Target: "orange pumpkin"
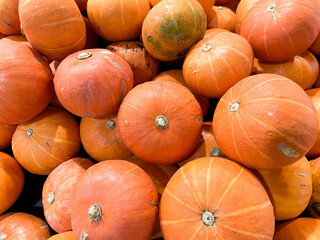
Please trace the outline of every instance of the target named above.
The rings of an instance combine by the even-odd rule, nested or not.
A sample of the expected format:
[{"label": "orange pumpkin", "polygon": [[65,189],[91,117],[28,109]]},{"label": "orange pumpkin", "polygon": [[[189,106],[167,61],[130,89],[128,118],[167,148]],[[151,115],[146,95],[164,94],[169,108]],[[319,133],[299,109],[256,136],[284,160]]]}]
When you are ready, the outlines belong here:
[{"label": "orange pumpkin", "polygon": [[75,1],[78,6],[80,10],[81,11],[85,11],[86,10],[87,2],[89,0],[75,0]]},{"label": "orange pumpkin", "polygon": [[78,178],[83,172],[94,164],[94,163],[89,160],[85,158],[74,158],[62,163],[51,172],[47,178],[44,184],[42,192],[42,200],[45,218],[48,223],[53,230],[59,233],[71,230],[71,220],[72,194],[74,186]]},{"label": "orange pumpkin", "polygon": [[5,38],[3,37],[7,36],[1,33],[0,34],[0,39]]},{"label": "orange pumpkin", "polygon": [[235,31],[235,27],[236,15],[232,10],[226,7],[218,6],[214,6],[210,11],[207,16],[208,20],[208,28],[220,28],[225,29],[231,32],[233,32]]},{"label": "orange pumpkin", "polygon": [[204,10],[207,15],[209,14],[215,3],[215,0],[198,0],[199,4],[200,3]]},{"label": "orange pumpkin", "polygon": [[19,239],[19,240],[47,239],[51,236],[49,227],[43,220],[35,216],[26,213],[20,212],[16,213],[10,212],[0,216],[0,236],[3,239],[14,240]]},{"label": "orange pumpkin", "polygon": [[3,150],[9,147],[11,144],[12,137],[15,130],[17,126],[18,125],[12,125],[0,124],[0,150]]},{"label": "orange pumpkin", "polygon": [[73,232],[74,231],[69,231],[67,232],[66,232],[54,235],[47,240],[76,240],[75,236]]},{"label": "orange pumpkin", "polygon": [[241,30],[242,23],[245,18],[250,11],[255,5],[259,0],[241,0],[238,4],[238,5],[236,9],[236,15],[235,32],[238,34],[240,34],[240,30]]},{"label": "orange pumpkin", "polygon": [[320,31],[316,39],[313,44],[309,47],[309,50],[313,53],[317,55],[320,55]]},{"label": "orange pumpkin", "polygon": [[[54,90],[53,95],[50,101],[50,102],[53,106],[63,108],[63,107],[56,95],[55,91]],[[57,61],[52,61],[49,65],[49,66],[51,70],[53,75],[55,75],[55,73],[60,63]]]},{"label": "orange pumpkin", "polygon": [[211,35],[215,36],[220,33],[223,32],[228,32],[230,31],[223,29],[219,28],[215,28],[213,29],[207,29],[205,33],[205,35],[203,39],[205,39],[209,37]]},{"label": "orange pumpkin", "polygon": [[45,0],[39,1],[19,0],[19,16],[24,33],[33,48],[37,50],[42,54],[52,60],[58,60],[60,61],[70,54],[82,49],[85,45],[86,39],[86,30],[84,21],[78,8],[75,1],[61,0]]},{"label": "orange pumpkin", "polygon": [[308,96],[299,85],[287,78],[276,74],[258,74],[242,80],[229,90],[220,100],[215,111],[213,118],[213,132],[216,140],[221,149],[229,158],[242,164],[250,168],[263,169],[269,169],[280,168],[291,164],[299,160],[309,151],[316,141],[318,124],[316,109]]},{"label": "orange pumpkin", "polygon": [[158,73],[160,65],[159,62],[149,55],[145,48],[140,42],[127,41],[120,42],[114,43],[108,46],[107,49],[125,59],[129,64],[133,71],[134,85],[135,86],[142,83],[150,80]]},{"label": "orange pumpkin", "polygon": [[95,31],[94,28],[90,22],[89,19],[83,16],[82,16],[85,23],[86,29],[86,42],[84,48],[85,49],[97,48],[99,39],[98,35]]},{"label": "orange pumpkin", "polygon": [[113,239],[122,240],[127,239],[138,240],[149,239],[151,235],[157,220],[158,208],[158,193],[150,177],[138,166],[129,162],[121,160],[111,160],[98,163],[88,169],[79,177],[74,189],[71,213],[72,228],[77,239]]},{"label": "orange pumpkin", "polygon": [[162,195],[160,206],[160,222],[163,235],[165,240],[177,240],[192,239],[196,240],[207,239],[272,239],[275,223],[273,209],[267,193],[260,182],[251,172],[235,162],[222,158],[211,158],[207,157],[197,159],[180,168],[169,181]]},{"label": "orange pumpkin", "polygon": [[161,1],[162,0],[149,0],[150,6],[153,7]]},{"label": "orange pumpkin", "polygon": [[28,42],[27,38],[23,35],[12,35],[8,36],[5,36],[4,39],[10,40],[18,42],[22,42],[29,45],[31,48],[31,46]]},{"label": "orange pumpkin", "polygon": [[205,38],[197,43],[188,53],[183,64],[183,75],[185,80],[195,92],[208,98],[220,98],[229,88],[242,79],[250,75],[251,73],[254,58],[252,48],[246,39],[236,34],[226,31],[217,30],[216,32],[213,32]]},{"label": "orange pumpkin", "polygon": [[93,158],[98,161],[117,159],[125,159],[129,158],[132,154],[123,142],[120,136],[118,122],[117,113],[115,113],[100,119],[86,118],[82,118],[80,124],[80,133],[81,141],[86,152]]},{"label": "orange pumpkin", "polygon": [[12,151],[19,164],[28,171],[34,174],[47,175],[57,166],[61,163],[77,155],[81,147],[79,132],[79,126],[75,119],[67,112],[59,108],[51,107],[47,107],[43,112],[33,119],[23,123],[18,126],[12,138]]},{"label": "orange pumpkin", "polygon": [[252,70],[252,74],[269,73],[279,74],[288,78],[300,85],[304,90],[311,88],[317,79],[319,72],[319,64],[316,58],[313,54],[308,51],[301,54],[296,56],[292,59],[286,61],[278,62],[268,62],[260,61],[255,58],[254,65]]},{"label": "orange pumpkin", "polygon": [[309,162],[311,167],[312,183],[312,194],[308,207],[308,212],[312,217],[320,219],[320,158],[318,158],[313,160],[312,160]]},{"label": "orange pumpkin", "polygon": [[190,154],[193,150],[200,137],[202,124],[202,114],[200,106],[190,91],[186,88],[175,82],[163,81],[154,81],[141,84],[130,91],[121,104],[118,115],[119,129],[123,141],[130,150],[138,157],[146,161],[157,164],[172,164],[182,160]]},{"label": "orange pumpkin", "polygon": [[1,18],[0,25],[0,32],[6,35],[10,35],[19,34],[21,33],[20,26],[20,24],[18,12],[18,8],[19,0],[0,0],[0,14]]}]

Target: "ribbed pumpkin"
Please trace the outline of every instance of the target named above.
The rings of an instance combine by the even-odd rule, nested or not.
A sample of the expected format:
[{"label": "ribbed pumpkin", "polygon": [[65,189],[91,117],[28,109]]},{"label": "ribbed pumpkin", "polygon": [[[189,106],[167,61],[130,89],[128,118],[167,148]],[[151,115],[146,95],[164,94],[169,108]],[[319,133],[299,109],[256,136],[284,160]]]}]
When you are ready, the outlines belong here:
[{"label": "ribbed pumpkin", "polygon": [[74,189],[71,213],[72,227],[77,239],[111,239],[124,240],[128,239],[135,240],[146,240],[150,238],[157,220],[158,210],[158,193],[150,177],[138,166],[129,162],[121,160],[110,160],[101,162],[91,167],[79,177]]},{"label": "ribbed pumpkin", "polygon": [[35,216],[26,213],[20,212],[16,213],[10,212],[0,216],[0,238],[8,240],[28,240],[43,239],[47,239],[51,236],[49,227],[43,220]]},{"label": "ribbed pumpkin", "polygon": [[67,231],[72,230],[71,223],[71,213],[73,190],[79,176],[86,170],[95,164],[89,160],[85,158],[74,158],[62,163],[51,172],[45,182],[43,187],[42,194],[42,202],[45,216],[46,220],[52,229],[57,232],[60,233]]},{"label": "ribbed pumpkin", "polygon": [[223,29],[219,28],[215,28],[213,29],[207,29],[205,33],[205,35],[203,39],[205,39],[209,37],[211,35],[215,36],[220,33],[224,32],[228,32],[230,31]]},{"label": "ribbed pumpkin", "polygon": [[250,11],[255,5],[259,0],[241,0],[238,5],[236,9],[236,15],[235,32],[238,34],[240,34],[240,30],[241,30],[242,23],[245,18]]},{"label": "ribbed pumpkin", "polygon": [[252,74],[269,73],[279,74],[288,78],[300,85],[304,90],[311,88],[317,79],[319,72],[319,64],[315,56],[309,51],[305,51],[305,52],[301,54],[296,56],[292,59],[286,61],[278,62],[268,62],[260,61],[255,58],[253,67]]},{"label": "ribbed pumpkin", "polygon": [[19,0],[1,0],[0,3],[0,14],[1,18],[0,25],[0,32],[6,35],[9,35],[20,34],[20,23],[19,19],[18,10]]},{"label": "ribbed pumpkin", "polygon": [[12,137],[15,130],[17,126],[18,125],[12,125],[0,124],[0,150],[3,150],[9,147],[11,144]]},{"label": "ribbed pumpkin", "polygon": [[58,234],[57,234],[49,238],[48,240],[76,240],[75,236],[73,232],[74,231],[69,231],[67,232],[62,233]]},{"label": "ribbed pumpkin", "polygon": [[320,220],[320,158],[318,158],[313,160],[312,160],[308,163],[310,163],[312,179],[312,195],[307,209],[310,216],[314,217],[315,218],[319,218]]},{"label": "ribbed pumpkin", "polygon": [[132,154],[123,142],[120,136],[119,130],[119,126],[118,122],[117,113],[115,113],[100,119],[86,118],[82,118],[80,124],[80,135],[82,144],[86,152],[93,158],[98,161],[117,159],[125,159],[129,158]]},{"label": "ribbed pumpkin", "polygon": [[273,209],[267,193],[260,182],[251,172],[235,162],[221,158],[210,158],[200,158],[188,163],[177,171],[167,184],[162,196],[160,206],[160,222],[163,235],[165,240],[178,240],[191,239],[195,240],[208,239],[267,239],[272,240],[275,225]]},{"label": "ribbed pumpkin", "polygon": [[190,154],[193,150],[200,137],[202,124],[202,114],[200,106],[190,91],[186,88],[175,82],[163,81],[153,81],[141,84],[130,91],[123,101],[118,112],[119,131],[124,143],[137,157],[149,162],[159,164],[172,164],[182,160]]},{"label": "ribbed pumpkin", "polygon": [[107,49],[125,59],[129,64],[133,71],[134,85],[135,86],[142,83],[150,80],[158,73],[160,65],[158,61],[148,54],[148,53],[141,42],[129,41],[120,42],[114,43],[108,46]]},{"label": "ribbed pumpkin", "polygon": [[43,112],[33,119],[18,126],[12,138],[12,151],[19,164],[28,171],[34,174],[47,175],[57,166],[61,163],[77,155],[80,149],[81,144],[80,141],[79,126],[75,119],[66,111],[59,108],[51,107],[47,107]]},{"label": "ribbed pumpkin", "polygon": [[90,22],[89,19],[83,16],[83,19],[85,23],[86,29],[86,42],[84,48],[85,49],[97,48],[99,39],[98,35],[95,31],[94,28]]},{"label": "ribbed pumpkin", "polygon": [[229,90],[220,100],[216,108],[213,118],[213,130],[214,136],[223,153],[231,159],[240,163],[250,168],[265,169],[271,169],[284,167],[297,161],[307,153],[315,143],[317,135],[318,122],[315,107],[308,96],[301,87],[289,79],[279,75],[273,74],[258,74],[242,80]]},{"label": "ribbed pumpkin", "polygon": [[100,118],[117,111],[121,102],[124,97],[131,89],[133,85],[133,73],[130,66],[124,59],[108,50],[100,49],[92,49],[80,51],[70,55],[60,63],[59,67],[55,73],[54,80],[55,91],[57,96],[63,107],[77,116],[93,118]]},{"label": "ribbed pumpkin", "polygon": [[0,67],[1,71],[0,76],[0,110],[3,114],[0,115],[0,122],[4,124],[13,125],[29,120],[41,112],[48,104],[51,98],[53,90],[52,78],[53,77],[48,64],[37,52],[25,44],[24,43],[1,39],[0,42]]},{"label": "ribbed pumpkin", "polygon": [[[179,83],[185,87],[187,87],[192,93],[192,90],[188,84],[184,81],[182,70],[167,70],[169,71],[165,71],[159,74],[152,79],[155,81],[169,81]],[[209,107],[209,100],[206,98],[199,95],[195,93],[193,93],[193,94],[198,102],[200,104],[203,116],[203,117],[207,115]]]},{"label": "ribbed pumpkin", "polygon": [[212,31],[207,37],[197,43],[188,53],[183,64],[183,75],[185,80],[196,93],[209,98],[219,98],[231,87],[240,80],[250,75],[252,69],[254,56],[253,55],[253,51],[247,40],[236,34],[225,31],[217,30],[216,32]]},{"label": "ribbed pumpkin", "polygon": [[85,45],[86,39],[86,31],[85,24],[79,9],[74,1],[66,0],[35,0],[31,1],[27,0],[19,0],[19,15],[23,31],[33,48],[37,50],[42,54],[52,60],[58,60],[60,61],[70,54],[82,49]]},{"label": "ribbed pumpkin", "polygon": [[315,40],[320,30],[320,7],[316,0],[308,0],[304,1],[298,0],[276,0],[272,1],[264,0],[260,0],[250,10],[243,20],[240,31],[240,34],[248,40],[254,50],[255,55],[258,59],[266,61],[280,61],[287,60],[306,51]]},{"label": "ribbed pumpkin", "polygon": [[232,10],[226,7],[218,6],[214,6],[210,11],[207,16],[208,20],[208,28],[220,28],[225,29],[231,32],[233,32],[235,31],[235,27],[236,15]]},{"label": "ribbed pumpkin", "polygon": [[153,7],[144,20],[142,28],[142,40],[145,47],[149,54],[155,58],[162,61],[173,61],[182,58],[187,52],[190,47],[203,38],[207,25],[206,15],[200,3],[195,0],[184,1],[176,0],[164,0]]},{"label": "ribbed pumpkin", "polygon": [[88,0],[87,7],[87,11],[88,17],[96,32],[103,38],[109,41],[114,42],[118,41],[131,40],[136,38],[140,36],[143,22],[150,9],[149,0],[111,0],[107,1],[103,0]]},{"label": "ribbed pumpkin", "polygon": [[9,155],[0,151],[0,190],[1,188],[0,195],[0,215],[10,208],[18,198],[22,191],[25,181],[23,172],[17,161]]}]

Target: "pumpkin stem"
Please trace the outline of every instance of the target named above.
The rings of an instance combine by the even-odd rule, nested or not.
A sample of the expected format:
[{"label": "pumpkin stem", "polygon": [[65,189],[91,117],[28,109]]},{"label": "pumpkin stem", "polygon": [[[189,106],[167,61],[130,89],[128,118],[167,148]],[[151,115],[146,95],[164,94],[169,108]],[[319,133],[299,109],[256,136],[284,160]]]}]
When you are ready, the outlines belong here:
[{"label": "pumpkin stem", "polygon": [[232,104],[231,103],[230,108],[231,112],[235,112],[238,111],[239,107],[240,107],[240,103],[237,102]]},{"label": "pumpkin stem", "polygon": [[210,44],[206,44],[203,48],[204,53],[205,52],[208,52],[212,47]]},{"label": "pumpkin stem", "polygon": [[47,200],[50,205],[52,205],[54,203],[55,199],[55,194],[52,192],[50,192],[47,197]]},{"label": "pumpkin stem", "polygon": [[203,220],[203,224],[207,226],[207,227],[212,226],[214,226],[212,225],[216,222],[217,218],[218,217],[214,216],[214,212],[211,212],[207,210],[206,210],[202,213],[201,218],[202,222]]},{"label": "pumpkin stem", "polygon": [[91,57],[92,55],[92,53],[88,52],[82,52],[78,54],[76,58],[76,59],[81,60],[83,60]]},{"label": "pumpkin stem", "polygon": [[102,210],[100,206],[98,205],[92,205],[89,209],[89,210],[88,214],[91,221],[99,221],[102,217]]},{"label": "pumpkin stem", "polygon": [[27,128],[26,134],[28,137],[32,135],[33,133],[33,129],[29,128],[28,130]]},{"label": "pumpkin stem", "polygon": [[169,123],[166,117],[162,115],[160,115],[155,119],[155,123],[158,128],[163,130],[167,128],[169,124]]},{"label": "pumpkin stem", "polygon": [[266,10],[269,12],[273,12],[277,7],[276,3],[271,3],[273,4],[268,5]]},{"label": "pumpkin stem", "polygon": [[223,10],[223,7],[222,6],[218,6],[217,9],[219,10]]},{"label": "pumpkin stem", "polygon": [[89,235],[87,231],[83,231],[81,236],[80,240],[86,240],[88,236]]},{"label": "pumpkin stem", "polygon": [[219,149],[221,148],[216,147],[213,147],[210,151],[210,156],[213,157],[220,157],[222,153],[223,152]]},{"label": "pumpkin stem", "polygon": [[116,125],[116,123],[111,119],[110,119],[105,122],[105,126],[107,130],[111,130],[115,129]]}]

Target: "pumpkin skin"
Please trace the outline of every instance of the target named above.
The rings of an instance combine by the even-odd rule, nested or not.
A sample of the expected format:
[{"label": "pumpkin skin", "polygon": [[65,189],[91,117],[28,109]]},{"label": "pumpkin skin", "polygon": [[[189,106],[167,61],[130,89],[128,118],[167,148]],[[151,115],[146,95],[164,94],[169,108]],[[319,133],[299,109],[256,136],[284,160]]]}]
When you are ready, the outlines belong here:
[{"label": "pumpkin skin", "polygon": [[9,147],[11,144],[12,137],[15,130],[17,126],[18,125],[12,125],[0,124],[0,150],[3,150]]},{"label": "pumpkin skin", "polygon": [[80,133],[81,141],[86,152],[93,158],[98,161],[117,159],[126,159],[133,155],[131,152],[122,141],[119,131],[117,113],[115,113],[100,119],[86,118],[82,118],[80,124]]},{"label": "pumpkin skin", "polygon": [[98,42],[99,40],[98,35],[95,31],[93,27],[88,18],[82,16],[85,23],[86,29],[86,42],[84,48],[85,49],[89,49],[96,48],[98,46]]},{"label": "pumpkin skin", "polygon": [[151,9],[143,22],[142,31],[142,41],[148,53],[156,59],[163,61],[173,61],[182,58],[187,52],[190,47],[203,38],[207,25],[206,15],[200,3],[195,0],[190,0],[187,5],[185,1],[167,0],[163,0]]},{"label": "pumpkin skin", "polygon": [[240,31],[240,34],[248,40],[254,50],[255,55],[258,59],[266,61],[280,61],[287,60],[306,51],[315,40],[319,32],[320,26],[318,23],[320,22],[320,7],[316,0],[308,0],[304,1],[296,0],[290,0],[290,3],[286,0],[276,0],[272,2],[265,0],[259,0],[252,8],[243,20]]},{"label": "pumpkin skin", "polygon": [[148,239],[151,235],[157,219],[158,209],[158,193],[150,177],[138,166],[129,162],[121,160],[110,160],[98,163],[91,167],[79,177],[74,189],[71,213],[72,227],[77,239],[85,239],[85,237],[92,240],[111,239],[123,240],[127,239],[138,240]]},{"label": "pumpkin skin", "polygon": [[150,6],[153,7],[161,1],[162,0],[149,0]]},{"label": "pumpkin skin", "polygon": [[12,138],[12,150],[15,157],[21,166],[28,171],[34,174],[47,175],[57,166],[61,163],[77,155],[80,149],[81,144],[80,141],[79,126],[75,119],[66,111],[59,108],[51,107],[47,107],[43,112],[33,119],[18,126]]},{"label": "pumpkin skin", "polygon": [[[291,164],[297,161],[309,151],[316,141],[317,134],[318,122],[315,107],[308,96],[301,87],[289,79],[279,75],[273,74],[258,74],[242,80],[229,90],[220,100],[215,111],[213,118],[213,130],[214,136],[223,153],[231,159],[250,168],[261,169],[271,169],[280,168]],[[294,110],[295,114],[291,114]]]},{"label": "pumpkin skin", "polygon": [[103,117],[116,111],[119,107],[120,103],[124,97],[131,89],[133,85],[133,73],[130,66],[124,59],[108,50],[100,49],[91,49],[77,52],[69,56],[61,62],[54,76],[54,85],[56,94],[60,102],[66,110],[80,117],[95,118]]},{"label": "pumpkin skin", "polygon": [[238,5],[236,9],[236,18],[235,29],[235,33],[240,34],[242,23],[245,18],[250,11],[255,5],[259,0],[241,0]]},{"label": "pumpkin skin", "polygon": [[107,49],[125,59],[129,64],[133,71],[134,85],[135,86],[144,82],[149,81],[159,72],[160,63],[151,56],[148,53],[144,47],[140,42],[128,41],[121,42],[113,43],[107,47]]},{"label": "pumpkin skin", "polygon": [[33,1],[25,0],[19,0],[19,15],[23,31],[33,48],[39,51],[43,55],[51,59],[60,61],[70,54],[82,49],[85,45],[86,39],[86,31],[85,24],[79,9],[74,1],[62,0],[50,1],[52,0],[37,0]]},{"label": "pumpkin skin", "polygon": [[1,17],[0,26],[0,32],[6,35],[10,35],[19,34],[21,33],[20,26],[20,22],[18,12],[18,8],[19,0],[1,0],[0,3],[0,13]]},{"label": "pumpkin skin", "polygon": [[218,30],[214,33],[214,29],[207,37],[197,43],[193,47],[188,53],[183,64],[183,76],[188,85],[198,94],[210,98],[220,98],[229,88],[242,79],[250,75],[252,69],[254,56],[253,55],[253,51],[247,40],[240,36],[231,32]]},{"label": "pumpkin skin", "polygon": [[278,62],[266,62],[260,61],[255,58],[253,67],[252,74],[268,73],[272,73],[284,76],[290,79],[295,82],[299,85],[305,90],[310,89],[317,79],[319,72],[319,64],[315,56],[309,51],[305,51],[305,52],[301,54],[296,56],[292,59],[286,61]]},{"label": "pumpkin skin", "polygon": [[320,158],[319,158],[309,161],[311,169],[312,181],[312,194],[307,210],[308,213],[311,217],[318,218],[320,219]]},{"label": "pumpkin skin", "polygon": [[47,224],[41,219],[35,216],[26,213],[20,212],[16,213],[10,212],[0,216],[0,229],[1,237],[5,236],[5,240],[18,240],[43,239],[47,239],[51,236],[49,228]]},{"label": "pumpkin skin", "polygon": [[11,207],[21,194],[24,184],[25,180],[24,178],[24,174],[20,166],[16,160],[6,153],[0,152],[0,190],[1,188],[0,195],[0,214],[4,213],[7,210]]},{"label": "pumpkin skin", "polygon": [[311,240],[318,240],[320,235],[320,219],[308,218],[297,218],[292,220],[278,224],[276,227],[274,236],[273,240],[283,240],[287,239],[294,240],[300,240],[304,239]]},{"label": "pumpkin skin", "polygon": [[71,219],[72,193],[76,182],[79,176],[86,170],[95,164],[89,160],[85,158],[74,158],[62,163],[53,170],[49,175],[44,184],[42,192],[42,202],[45,216],[46,220],[52,229],[57,232],[60,233],[71,230]]},{"label": "pumpkin skin", "polygon": [[57,234],[49,238],[48,240],[76,240],[75,236],[73,232],[74,231],[69,231],[67,232],[62,233],[58,234]]},{"label": "pumpkin skin", "polygon": [[198,141],[200,137],[202,125],[202,114],[200,106],[190,91],[186,88],[175,82],[163,81],[154,81],[141,84],[134,88],[129,93],[124,99],[121,105],[118,113],[119,131],[125,145],[131,150],[133,154],[142,159],[151,163],[168,165],[182,160],[190,154]]},{"label": "pumpkin skin", "polygon": [[309,47],[309,50],[313,53],[317,55],[320,55],[320,31],[316,39],[313,44]]},{"label": "pumpkin skin", "polygon": [[[163,235],[166,240],[174,240],[193,239],[195,240],[206,239],[272,239],[275,224],[274,217],[273,208],[266,192],[262,185],[259,181],[251,172],[235,162],[222,158],[211,158],[207,157],[197,159],[180,168],[169,181],[162,195],[160,206],[160,222]],[[237,198],[237,204],[233,203]]]},{"label": "pumpkin skin", "polygon": [[[63,108],[63,107],[56,95],[55,91],[54,90],[53,95],[50,101],[50,102],[54,107],[58,107]],[[52,61],[49,65],[49,66],[51,70],[53,75],[55,75],[55,73],[60,63],[57,61]]]},{"label": "pumpkin skin", "polygon": [[[210,12],[210,9],[214,6],[215,2],[215,0],[198,0],[198,1],[201,5],[206,13],[206,14]],[[162,0],[149,0],[151,6],[153,7]],[[224,1],[226,0],[222,0]]]},{"label": "pumpkin skin", "polygon": [[4,39],[10,40],[18,42],[22,42],[26,44],[31,47],[32,47],[24,35],[12,35],[4,37]]},{"label": "pumpkin skin", "polygon": [[210,11],[207,16],[208,20],[208,28],[220,28],[225,29],[231,32],[233,32],[235,31],[235,27],[236,15],[232,10],[226,7],[218,6],[214,6]]},{"label": "pumpkin skin", "polygon": [[131,40],[139,37],[141,33],[141,30],[143,22],[150,9],[149,0],[128,0],[124,1],[112,0],[108,1],[100,0],[88,0],[87,5],[87,11],[88,17],[92,25],[97,33],[103,38],[109,41],[114,42],[120,41]]}]

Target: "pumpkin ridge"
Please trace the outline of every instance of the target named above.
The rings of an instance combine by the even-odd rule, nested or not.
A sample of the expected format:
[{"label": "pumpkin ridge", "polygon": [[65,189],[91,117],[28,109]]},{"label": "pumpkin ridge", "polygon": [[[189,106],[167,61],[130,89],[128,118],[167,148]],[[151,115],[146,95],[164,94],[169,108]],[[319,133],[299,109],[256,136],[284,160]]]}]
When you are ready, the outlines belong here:
[{"label": "pumpkin ridge", "polygon": [[261,204],[248,207],[241,209],[238,210],[231,213],[227,213],[222,215],[217,215],[217,217],[221,216],[222,217],[227,217],[241,215],[249,212],[255,210],[259,210],[267,207],[272,203],[269,201],[267,201]]},{"label": "pumpkin ridge", "polygon": [[180,223],[191,222],[195,221],[199,221],[199,220],[198,216],[197,218],[184,219],[174,220],[160,220],[162,225],[168,225]]},{"label": "pumpkin ridge", "polygon": [[[238,148],[236,144],[234,132],[234,118],[232,118],[231,123],[231,133],[233,142],[234,148],[236,152],[236,153],[238,156],[241,162],[243,162],[243,160],[238,150]],[[227,116],[227,114],[224,115]]]},{"label": "pumpkin ridge", "polygon": [[[44,170],[45,171],[47,170],[42,167],[41,166],[36,159],[31,148],[31,145],[29,140],[28,143],[31,155],[34,161],[40,169]],[[32,137],[31,139],[33,139]],[[24,147],[23,148],[24,150]]]},{"label": "pumpkin ridge", "polygon": [[[265,24],[263,34],[263,38],[264,46],[266,53],[266,54],[269,58],[270,54],[268,48],[266,31],[269,17],[270,17],[270,14],[268,14],[265,20]],[[272,13],[274,17],[275,16],[274,13]]]},{"label": "pumpkin ridge", "polygon": [[192,207],[191,207],[185,203],[179,198],[172,193],[169,189],[166,189],[166,193],[168,194],[174,199],[178,202],[180,203],[189,209],[199,214],[203,211],[198,210],[200,209],[196,209]]},{"label": "pumpkin ridge", "polygon": [[66,143],[71,144],[76,144],[78,143],[68,141],[66,140],[61,139],[57,138],[54,138],[46,136],[41,135],[37,133],[37,135],[35,136],[45,139],[54,140],[58,142]]},{"label": "pumpkin ridge", "polygon": [[30,139],[33,139],[41,150],[53,158],[62,163],[63,161],[60,160],[62,159],[59,159],[44,149],[43,148],[39,143],[38,141],[33,138]]}]

